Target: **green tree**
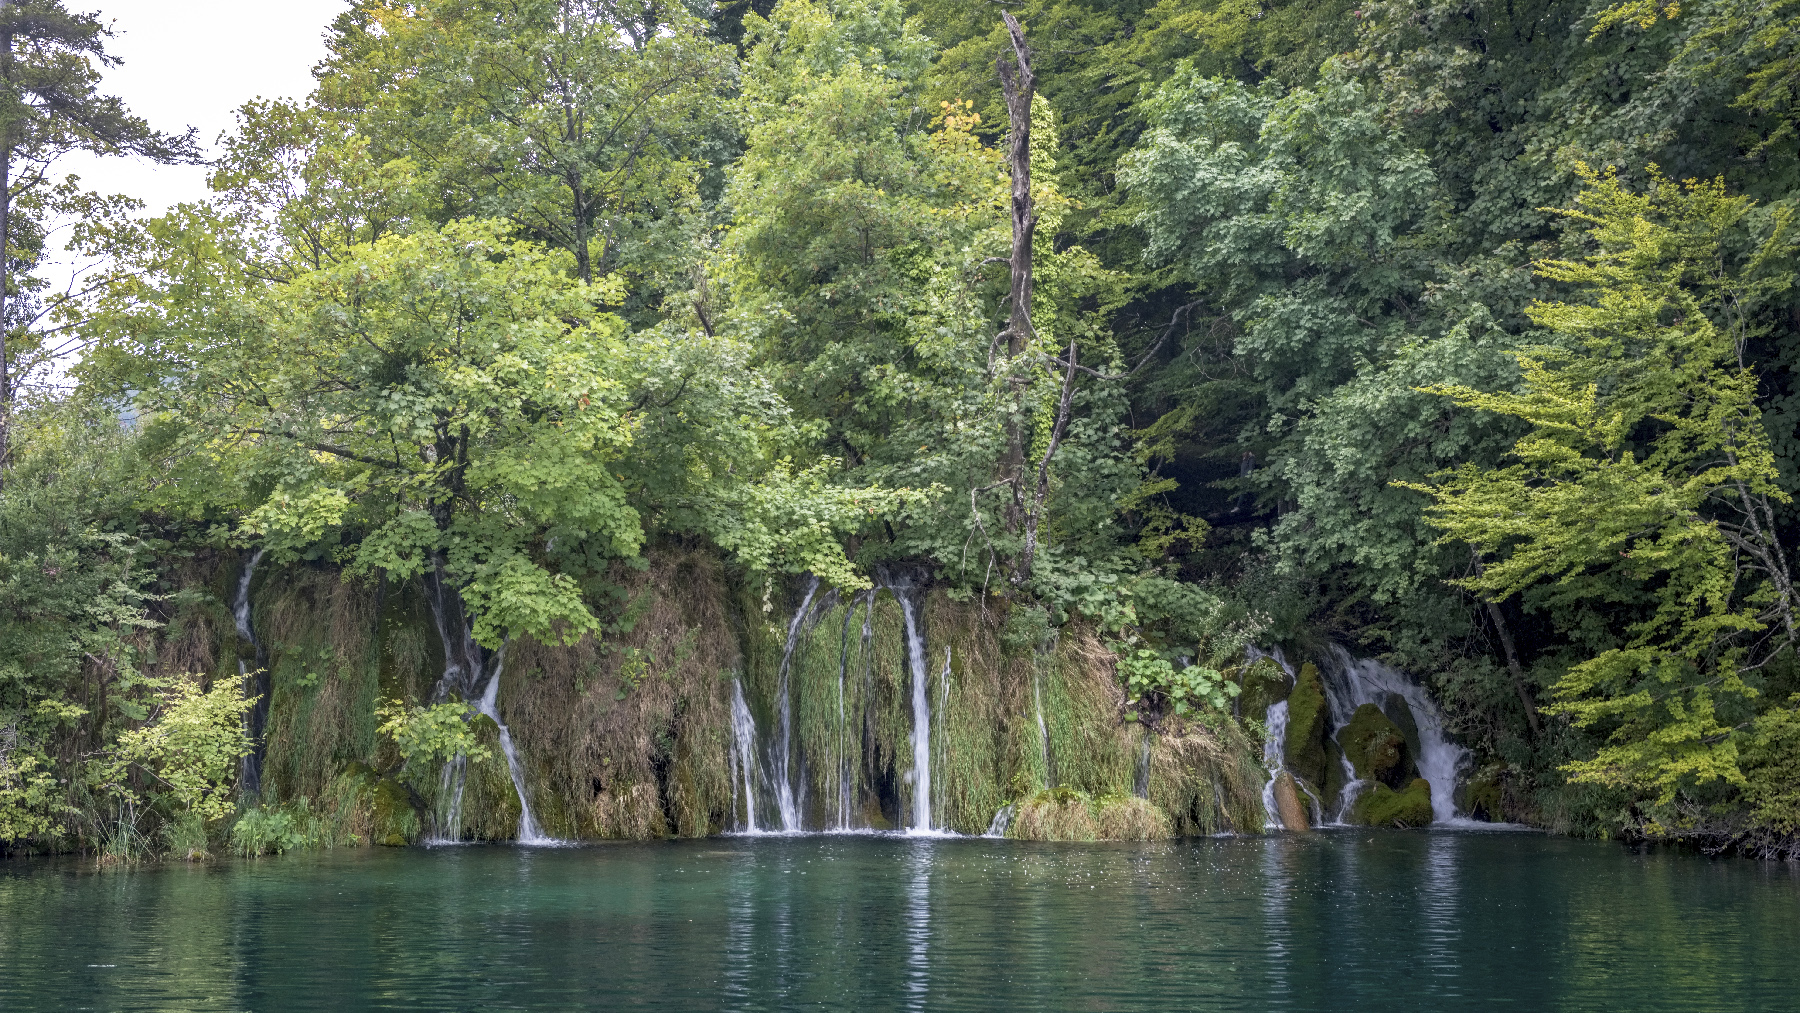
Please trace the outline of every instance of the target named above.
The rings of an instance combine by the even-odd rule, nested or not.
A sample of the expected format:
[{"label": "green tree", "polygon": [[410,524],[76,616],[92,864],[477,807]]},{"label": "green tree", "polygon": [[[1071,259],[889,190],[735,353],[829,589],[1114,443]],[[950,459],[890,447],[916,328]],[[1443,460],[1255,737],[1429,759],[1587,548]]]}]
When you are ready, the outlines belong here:
[{"label": "green tree", "polygon": [[111,30],[94,15],[70,13],[59,0],[9,0],[0,4],[0,483],[8,465],[10,416],[16,375],[9,371],[9,339],[16,359],[23,335],[9,334],[19,313],[6,302],[20,287],[13,277],[16,264],[35,262],[37,249],[18,257],[18,234],[42,233],[43,223],[24,223],[36,229],[22,229],[14,217],[20,209],[43,211],[49,206],[74,204],[67,189],[56,187],[49,168],[59,157],[74,150],[133,155],[165,163],[197,160],[200,155],[192,133],[171,136],[157,132],[127,110],[118,98],[98,93],[100,67],[117,64],[103,49]]},{"label": "green tree", "polygon": [[1427,388],[1467,408],[1523,420],[1530,429],[1511,449],[1515,463],[1491,469],[1469,464],[1420,486],[1435,499],[1427,514],[1449,539],[1469,544],[1491,561],[1460,584],[1493,601],[1525,593],[1534,608],[1572,613],[1588,602],[1624,605],[1630,613],[1617,634],[1570,668],[1554,686],[1555,709],[1606,738],[1597,755],[1566,765],[1571,778],[1646,792],[1656,805],[1668,806],[1680,792],[1716,782],[1744,785],[1739,753],[1752,731],[1771,666],[1791,665],[1796,644],[1795,593],[1775,510],[1785,501],[1756,400],[1758,376],[1742,362],[1751,308],[1787,282],[1768,270],[1785,247],[1785,212],[1763,222],[1765,235],[1748,262],[1733,271],[1723,248],[1753,212],[1749,199],[1727,195],[1722,181],[1678,184],[1652,172],[1653,187],[1635,193],[1616,177],[1583,168],[1578,209],[1563,214],[1586,225],[1596,251],[1584,259],[1542,262],[1538,270],[1585,293],[1583,303],[1537,303],[1530,314],[1559,341],[1519,351],[1522,389],[1489,393],[1451,384]]}]

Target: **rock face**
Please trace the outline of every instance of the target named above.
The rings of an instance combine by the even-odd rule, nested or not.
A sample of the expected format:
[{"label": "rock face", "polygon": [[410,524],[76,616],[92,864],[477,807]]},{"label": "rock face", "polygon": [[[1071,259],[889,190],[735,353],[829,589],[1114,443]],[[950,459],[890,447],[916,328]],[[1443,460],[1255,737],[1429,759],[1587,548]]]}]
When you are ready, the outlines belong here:
[{"label": "rock face", "polygon": [[1288,724],[1284,747],[1286,767],[1295,775],[1316,788],[1325,784],[1329,767],[1327,744],[1331,729],[1323,686],[1318,670],[1311,662],[1302,665],[1296,677],[1296,683],[1288,698]]},{"label": "rock face", "polygon": [[1364,825],[1402,828],[1428,826],[1433,820],[1429,781],[1415,777],[1403,791],[1394,791],[1385,784],[1377,782],[1358,798],[1350,815],[1350,822]]},{"label": "rock face", "polygon": [[1400,790],[1417,775],[1404,734],[1398,726],[1373,704],[1364,704],[1357,709],[1350,722],[1338,735],[1338,742],[1353,766],[1359,779],[1376,781],[1392,789]]},{"label": "rock face", "polygon": [[1306,831],[1311,828],[1306,808],[1301,799],[1300,793],[1291,774],[1284,771],[1276,779],[1274,785],[1274,794],[1277,811],[1284,828],[1291,831]]}]

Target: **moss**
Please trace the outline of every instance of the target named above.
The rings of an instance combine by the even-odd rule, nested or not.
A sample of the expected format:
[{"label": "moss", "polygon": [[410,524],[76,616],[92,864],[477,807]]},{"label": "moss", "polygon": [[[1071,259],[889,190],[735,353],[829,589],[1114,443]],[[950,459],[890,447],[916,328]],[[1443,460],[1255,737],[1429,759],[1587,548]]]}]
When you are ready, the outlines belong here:
[{"label": "moss", "polygon": [[1462,787],[1460,804],[1470,818],[1491,822],[1506,822],[1509,818],[1505,780],[1505,767],[1501,765],[1492,765],[1480,771]]},{"label": "moss", "polygon": [[1433,820],[1429,782],[1422,778],[1414,778],[1403,791],[1395,791],[1379,781],[1359,796],[1352,810],[1350,822],[1366,825],[1403,828],[1428,826]]},{"label": "moss", "polygon": [[1284,749],[1287,767],[1310,784],[1323,784],[1327,776],[1326,742],[1330,732],[1329,712],[1321,679],[1316,666],[1309,662],[1302,665],[1296,677],[1294,687],[1288,696],[1288,723]]},{"label": "moss", "polygon": [[1097,837],[1102,840],[1121,841],[1145,841],[1166,839],[1172,836],[1172,823],[1167,814],[1148,800],[1129,795],[1110,795],[1096,800],[1095,824]]},{"label": "moss", "polygon": [[1269,706],[1288,698],[1291,691],[1286,675],[1272,658],[1262,658],[1243,667],[1236,675],[1242,689],[1237,703],[1239,714],[1263,720]]},{"label": "moss", "polygon": [[393,778],[382,778],[375,781],[369,791],[370,816],[368,838],[371,844],[386,846],[403,846],[416,842],[420,837],[422,822],[407,789]]},{"label": "moss", "polygon": [[1099,829],[1095,819],[1095,807],[1089,795],[1064,785],[1055,789],[1041,790],[1020,802],[1017,814],[1009,830],[1009,836],[1019,839],[1047,841],[1093,841],[1099,839]]},{"label": "moss", "polygon": [[1350,760],[1359,779],[1378,781],[1390,787],[1399,788],[1415,775],[1402,731],[1374,704],[1364,704],[1357,709],[1348,725],[1339,733],[1338,740],[1346,757]]}]

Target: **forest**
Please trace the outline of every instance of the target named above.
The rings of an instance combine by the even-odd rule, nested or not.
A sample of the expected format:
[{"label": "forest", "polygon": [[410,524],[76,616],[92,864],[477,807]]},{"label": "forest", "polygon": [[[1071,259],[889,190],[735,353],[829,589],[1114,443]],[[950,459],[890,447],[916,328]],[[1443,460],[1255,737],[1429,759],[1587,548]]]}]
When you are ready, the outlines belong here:
[{"label": "forest", "polygon": [[[139,117],[107,91],[109,25],[58,0],[20,0],[0,7],[0,846],[121,861],[452,839],[631,838],[850,827],[1090,840],[1472,819],[1756,856],[1800,856],[1800,669],[1792,547],[1800,551],[1800,235],[1800,4],[1779,0],[425,0],[354,0],[334,22],[308,98],[250,102],[217,144]],[[211,198],[150,217],[132,195],[88,192],[56,164],[71,151],[208,166]],[[1332,673],[1407,675],[1382,701],[1344,704]],[[63,244],[93,269],[71,286],[53,275]]]}]

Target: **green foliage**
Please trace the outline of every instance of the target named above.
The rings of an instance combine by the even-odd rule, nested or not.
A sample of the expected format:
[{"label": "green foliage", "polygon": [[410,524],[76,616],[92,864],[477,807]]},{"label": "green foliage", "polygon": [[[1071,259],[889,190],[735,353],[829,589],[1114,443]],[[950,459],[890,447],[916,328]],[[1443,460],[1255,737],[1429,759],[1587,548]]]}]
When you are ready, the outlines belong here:
[{"label": "green foliage", "polygon": [[[147,795],[166,795],[176,806],[212,821],[230,814],[236,806],[231,790],[240,759],[250,752],[251,744],[243,729],[243,714],[253,703],[234,682],[224,681],[205,693],[193,681],[181,680],[163,690],[145,725],[121,732],[96,774],[102,788],[121,800],[136,801]],[[151,787],[138,789],[137,773],[147,778]]]},{"label": "green foliage", "polygon": [[245,858],[315,847],[322,843],[324,832],[320,818],[312,813],[305,799],[286,806],[259,806],[244,810],[231,826],[230,843],[233,850]]},{"label": "green foliage", "polygon": [[1200,665],[1184,665],[1178,669],[1155,650],[1141,648],[1120,658],[1117,668],[1127,693],[1127,707],[1137,707],[1149,700],[1181,717],[1196,712],[1215,721],[1229,709],[1231,700],[1240,694],[1241,686],[1229,680],[1217,670]]},{"label": "green foliage", "polygon": [[46,832],[67,809],[58,779],[51,772],[45,757],[21,747],[16,726],[0,727],[0,840],[11,841],[32,837]]},{"label": "green foliage", "polygon": [[378,703],[379,734],[394,742],[402,759],[426,765],[438,765],[462,755],[476,764],[492,760],[492,753],[479,739],[472,725],[476,712],[472,705],[460,701],[426,706],[408,706],[396,699]]},{"label": "green foliage", "polygon": [[[1741,275],[1723,270],[1719,247],[1751,208],[1747,199],[1726,196],[1722,182],[1677,184],[1657,177],[1648,192],[1634,193],[1616,177],[1583,170],[1588,186],[1572,216],[1590,225],[1597,252],[1582,261],[1546,261],[1539,270],[1589,293],[1586,303],[1539,303],[1531,311],[1535,321],[1567,342],[1519,352],[1523,389],[1489,394],[1463,387],[1432,388],[1467,408],[1520,418],[1531,428],[1512,450],[1519,463],[1492,470],[1467,465],[1431,486],[1433,524],[1496,560],[1461,584],[1496,600],[1527,591],[1540,607],[1570,609],[1593,599],[1643,602],[1617,643],[1572,666],[1554,688],[1559,711],[1609,737],[1596,756],[1566,765],[1574,779],[1647,790],[1664,805],[1682,788],[1720,781],[1743,785],[1737,751],[1759,690],[1745,676],[1769,661],[1750,645],[1772,625],[1792,631],[1786,564],[1775,565],[1772,503],[1786,503],[1755,402],[1756,378],[1740,361],[1742,309],[1779,283],[1758,276],[1783,239],[1780,216]],[[1775,640],[1775,653],[1793,650],[1791,631]]]}]

